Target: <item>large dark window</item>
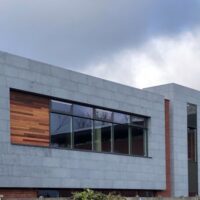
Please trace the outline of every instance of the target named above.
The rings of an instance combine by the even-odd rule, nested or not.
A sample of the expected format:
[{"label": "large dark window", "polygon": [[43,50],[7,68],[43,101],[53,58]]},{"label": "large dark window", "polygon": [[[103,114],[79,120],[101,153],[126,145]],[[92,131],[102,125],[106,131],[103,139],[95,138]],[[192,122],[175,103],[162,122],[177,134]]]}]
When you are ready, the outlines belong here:
[{"label": "large dark window", "polygon": [[98,152],[111,152],[111,135],[112,127],[112,123],[109,123],[101,121],[95,121],[94,124],[94,150],[96,150]]},{"label": "large dark window", "polygon": [[92,150],[92,120],[83,118],[74,117],[73,120],[73,124],[74,142],[74,148],[81,149]]},{"label": "large dark window", "polygon": [[140,155],[141,156],[146,155],[146,130],[142,128],[138,127],[131,127],[131,150],[132,154],[136,155]]},{"label": "large dark window", "polygon": [[195,162],[196,160],[196,152],[197,154],[196,149],[196,129],[190,128],[188,128],[188,159],[191,161]]},{"label": "large dark window", "polygon": [[119,153],[125,154],[129,154],[129,127],[127,125],[119,124],[114,124],[114,152]]},{"label": "large dark window", "polygon": [[198,195],[198,174],[197,155],[197,106],[193,104],[188,104],[187,107],[187,127],[188,145],[188,182],[189,194],[190,196],[194,196]]},{"label": "large dark window", "polygon": [[59,193],[59,191],[57,190],[38,190],[37,195],[39,197],[43,197],[50,198],[48,197],[55,198],[56,198],[60,196]]},{"label": "large dark window", "polygon": [[187,109],[187,114],[188,112],[187,118],[188,134],[188,159],[191,161],[196,162],[197,156],[196,157],[197,151],[196,143],[197,141],[197,109],[196,105],[190,104],[188,104]]},{"label": "large dark window", "polygon": [[51,116],[51,145],[55,147],[65,147],[70,148],[71,146],[71,129],[72,131],[71,124],[71,118],[70,116],[54,113],[52,113]]},{"label": "large dark window", "polygon": [[59,147],[76,149],[93,151],[100,152],[117,153],[121,154],[143,156],[147,156],[147,118],[145,117],[119,112],[88,106],[81,105],[77,103],[64,102],[55,100],[52,100],[51,105],[51,145],[55,147]]}]

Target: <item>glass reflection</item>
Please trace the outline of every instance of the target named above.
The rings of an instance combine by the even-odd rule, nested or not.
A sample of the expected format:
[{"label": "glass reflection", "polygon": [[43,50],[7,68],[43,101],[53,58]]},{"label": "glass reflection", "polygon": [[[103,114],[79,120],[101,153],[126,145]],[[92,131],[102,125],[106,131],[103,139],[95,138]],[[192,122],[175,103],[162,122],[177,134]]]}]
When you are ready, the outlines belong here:
[{"label": "glass reflection", "polygon": [[187,107],[187,116],[188,114],[187,119],[188,127],[192,128],[196,128],[197,126],[197,116],[196,118],[197,114],[197,106],[192,104],[188,104]]},{"label": "glass reflection", "polygon": [[66,115],[51,113],[51,145],[55,147],[65,147],[70,148],[71,146],[71,117]]},{"label": "glass reflection", "polygon": [[125,114],[121,113],[119,113],[115,112],[114,115],[114,121],[115,123],[128,124],[129,123],[130,115]]},{"label": "glass reflection", "polygon": [[101,121],[95,121],[94,124],[94,150],[100,152],[111,152],[111,136],[112,124],[110,123],[105,122]]},{"label": "glass reflection", "polygon": [[95,109],[95,117],[100,120],[107,121],[112,121],[112,112],[107,110],[99,109]]},{"label": "glass reflection", "polygon": [[93,116],[93,109],[90,107],[88,107],[80,105],[74,104],[73,107],[73,114],[77,116],[89,118],[92,118]]},{"label": "glass reflection", "polygon": [[74,148],[79,149],[92,150],[92,120],[83,118],[74,117],[73,119],[73,123],[74,141]]},{"label": "glass reflection", "polygon": [[[116,112],[104,109],[103,109],[75,104],[68,103],[55,100],[51,100],[51,142],[52,146],[59,147],[75,148],[76,149],[93,150],[99,152],[113,152],[123,154],[129,154],[143,156],[147,156],[147,118],[145,117],[126,114],[122,112]],[[188,105],[188,125],[191,129],[196,128],[196,108],[192,105]],[[187,148],[190,150],[189,155],[193,160],[194,151],[190,146],[194,146],[193,135],[190,133],[191,137],[189,138],[191,145]]]},{"label": "glass reflection", "polygon": [[191,161],[195,162],[196,160],[196,130],[194,129],[189,129],[188,127],[188,159]]},{"label": "glass reflection", "polygon": [[56,112],[67,113],[71,113],[72,104],[59,101],[53,100],[51,102],[51,107],[52,111]]},{"label": "glass reflection", "polygon": [[131,130],[131,146],[132,154],[134,155],[145,156],[146,153],[144,152],[146,151],[145,148],[146,141],[145,134],[146,136],[145,131],[146,130],[138,127],[137,127],[132,127]]},{"label": "glass reflection", "polygon": [[137,126],[146,127],[146,118],[135,116],[131,116],[131,124]]},{"label": "glass reflection", "polygon": [[129,153],[129,145],[128,138],[129,126],[127,125],[119,124],[115,124],[114,127],[114,152],[118,153],[127,154]]}]

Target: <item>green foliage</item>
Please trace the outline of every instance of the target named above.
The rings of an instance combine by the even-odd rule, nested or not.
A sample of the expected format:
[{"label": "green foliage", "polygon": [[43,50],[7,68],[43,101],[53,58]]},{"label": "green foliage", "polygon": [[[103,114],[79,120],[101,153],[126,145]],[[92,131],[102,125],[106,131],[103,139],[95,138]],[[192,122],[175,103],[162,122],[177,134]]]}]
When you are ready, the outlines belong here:
[{"label": "green foliage", "polygon": [[111,193],[107,195],[104,194],[99,192],[94,192],[93,190],[87,189],[82,192],[79,192],[73,193],[73,198],[71,199],[76,200],[125,200],[125,198],[124,198],[119,195],[111,194]]},{"label": "green foliage", "polygon": [[97,192],[92,191],[94,190],[87,189],[82,192],[77,192],[73,194],[73,200],[105,200],[106,198],[104,194]]},{"label": "green foliage", "polygon": [[106,197],[106,200],[127,200],[125,198],[120,195],[117,195],[113,193],[109,193]]}]

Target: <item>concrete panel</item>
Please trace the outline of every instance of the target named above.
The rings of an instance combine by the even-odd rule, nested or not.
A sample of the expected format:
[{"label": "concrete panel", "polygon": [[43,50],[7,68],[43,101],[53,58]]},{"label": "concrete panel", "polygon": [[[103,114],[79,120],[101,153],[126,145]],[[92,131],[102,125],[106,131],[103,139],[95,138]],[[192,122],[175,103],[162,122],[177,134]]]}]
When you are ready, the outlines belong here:
[{"label": "concrete panel", "polygon": [[[164,117],[164,97],[160,95],[100,79],[79,73],[45,64],[16,56],[8,54],[0,53],[0,65],[7,68],[0,68],[0,72],[1,76],[5,77],[0,86],[0,126],[0,131],[4,136],[0,138],[0,164],[1,168],[0,179],[0,187],[59,188],[78,188],[83,187],[117,189],[140,189],[165,190],[165,148]],[[10,135],[9,126],[10,122],[9,101],[9,88],[27,91],[59,98],[81,102],[137,114],[150,116],[150,121],[148,134],[149,150],[149,158],[107,154],[102,153],[86,152],[67,150],[11,145],[9,139]],[[13,161],[9,160],[14,157]]]}]

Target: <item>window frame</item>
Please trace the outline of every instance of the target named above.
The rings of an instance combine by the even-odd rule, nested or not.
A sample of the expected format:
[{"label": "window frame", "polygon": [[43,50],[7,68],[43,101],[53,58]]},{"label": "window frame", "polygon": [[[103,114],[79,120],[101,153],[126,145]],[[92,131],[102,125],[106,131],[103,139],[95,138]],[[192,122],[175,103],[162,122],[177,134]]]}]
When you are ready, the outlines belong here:
[{"label": "window frame", "polygon": [[[128,156],[149,158],[148,151],[148,124],[150,117],[122,111],[115,110],[113,109],[105,108],[94,105],[90,105],[78,102],[56,99],[52,98],[49,105],[50,107],[50,116],[52,112],[53,113],[65,115],[72,117],[71,124],[72,131],[71,132],[71,143],[70,148],[56,147],[51,146],[51,122],[50,125],[50,147],[53,148],[64,149],[68,150],[81,151],[91,152],[108,154],[121,155]],[[92,129],[91,138],[92,146],[91,150],[74,148],[74,131],[73,124],[74,122],[73,118],[75,117],[93,120],[92,121]],[[115,122],[114,118],[114,113],[129,115],[129,122],[127,123],[128,127],[128,154],[126,154],[114,152],[114,125],[118,124],[121,125],[124,123]],[[111,152],[100,151],[96,151],[94,148],[94,134],[95,129],[94,125],[95,121],[99,121],[109,123],[111,123],[111,139],[110,143],[111,147]],[[136,127],[144,129],[145,133],[143,137],[144,137],[145,142],[144,149],[144,155],[137,155],[132,153],[131,150],[132,146],[131,145],[131,127]],[[85,117],[78,115],[74,115],[73,112],[73,108],[74,104],[82,106],[84,106],[92,108],[92,114],[91,118],[89,117]],[[60,111],[52,110],[52,101],[55,101],[68,104],[72,104],[71,111],[72,112],[68,113]],[[96,112],[95,114],[96,109],[104,110],[107,111],[112,112],[112,120],[105,120],[97,118],[96,117]],[[131,119],[132,117],[136,117],[143,118],[145,122],[143,126],[141,125],[131,124]]]}]

